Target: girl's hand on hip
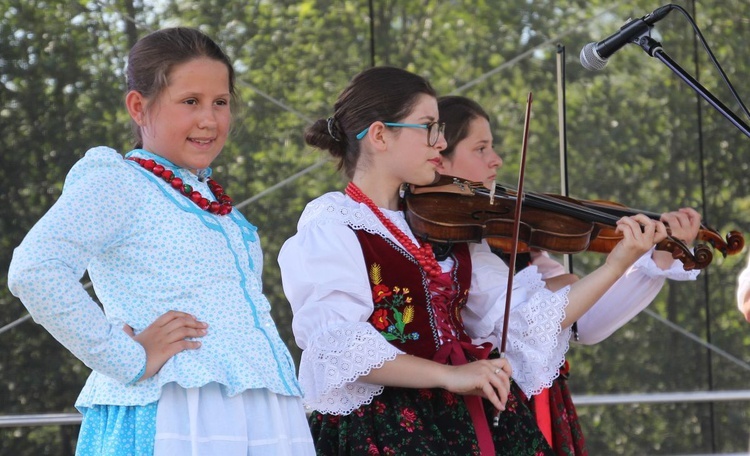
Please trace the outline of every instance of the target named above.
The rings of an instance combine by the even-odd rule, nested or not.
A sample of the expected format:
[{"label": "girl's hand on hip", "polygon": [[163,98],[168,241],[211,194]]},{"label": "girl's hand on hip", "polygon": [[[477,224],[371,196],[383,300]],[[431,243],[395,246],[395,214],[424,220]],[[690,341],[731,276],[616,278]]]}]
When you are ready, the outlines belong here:
[{"label": "girl's hand on hip", "polygon": [[156,374],[171,357],[184,350],[197,350],[202,344],[198,341],[187,340],[191,338],[206,336],[208,324],[199,321],[193,316],[187,313],[178,311],[169,311],[159,317],[143,331],[136,335],[131,327],[127,324],[122,327],[124,331],[144,347],[147,356],[146,371],[139,381],[149,378]]}]

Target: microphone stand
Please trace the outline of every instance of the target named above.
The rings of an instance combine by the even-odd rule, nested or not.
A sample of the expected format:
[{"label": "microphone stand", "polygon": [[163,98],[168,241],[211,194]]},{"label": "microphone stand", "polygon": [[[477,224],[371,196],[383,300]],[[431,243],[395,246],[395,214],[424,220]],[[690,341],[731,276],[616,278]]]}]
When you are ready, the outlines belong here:
[{"label": "microphone stand", "polygon": [[[731,111],[720,101],[676,63],[669,56],[663,49],[660,43],[646,34],[635,41],[647,54],[659,60],[663,63],[675,73],[697,93],[717,110],[746,136],[750,138],[750,128],[736,115]],[[709,388],[713,389],[711,365],[711,354],[709,351],[708,355],[709,377]],[[714,409],[711,403],[711,416],[713,417]],[[715,440],[711,445],[715,446]]]},{"label": "microphone stand", "polygon": [[750,137],[750,127],[745,123],[704,87],[675,62],[669,56],[662,47],[661,43],[646,35],[639,38],[634,43],[639,45],[647,54],[659,60],[663,63],[676,74],[705,100],[710,104],[745,135]]},{"label": "microphone stand", "polygon": [[[558,112],[559,141],[560,151],[561,194],[566,197],[569,197],[567,139],[566,122],[566,102],[565,79],[565,47],[558,43],[556,64],[557,70]],[[573,273],[573,261],[572,254],[565,254],[563,257],[563,264],[566,271],[571,274]],[[577,322],[574,322],[572,326],[573,335],[576,341],[580,340],[579,335]]]}]

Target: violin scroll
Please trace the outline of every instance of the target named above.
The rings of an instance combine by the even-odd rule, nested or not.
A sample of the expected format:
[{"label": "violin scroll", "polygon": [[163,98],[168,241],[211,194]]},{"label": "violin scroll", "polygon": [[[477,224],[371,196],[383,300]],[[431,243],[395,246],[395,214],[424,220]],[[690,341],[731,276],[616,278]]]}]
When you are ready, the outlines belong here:
[{"label": "violin scroll", "polygon": [[741,252],[745,244],[743,234],[738,231],[733,230],[726,235],[726,239],[722,238],[720,234],[716,230],[704,228],[702,225],[698,235],[697,239],[710,244],[714,248],[720,251],[725,258],[728,255],[733,255]]}]

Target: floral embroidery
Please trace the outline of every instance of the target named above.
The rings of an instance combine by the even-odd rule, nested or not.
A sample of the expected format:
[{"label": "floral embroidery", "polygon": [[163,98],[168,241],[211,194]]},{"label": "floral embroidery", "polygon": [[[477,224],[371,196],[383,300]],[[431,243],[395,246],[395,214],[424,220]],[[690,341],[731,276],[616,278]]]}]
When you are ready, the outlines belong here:
[{"label": "floral embroidery", "polygon": [[376,285],[373,289],[373,297],[375,302],[378,303],[383,299],[392,295],[392,292],[384,285]]},{"label": "floral embroidery", "polygon": [[[464,400],[459,396],[440,389],[414,390],[416,389],[387,387],[371,404],[363,405],[353,413],[339,417],[338,422],[317,418],[315,413],[310,419],[311,429],[318,455],[348,454],[362,456],[377,455],[382,456],[409,455],[432,456],[456,455],[479,456],[480,452],[472,422]],[[490,427],[495,447],[495,454],[507,456],[555,455],[548,445],[535,423],[530,411],[520,400],[520,390],[513,382],[507,403],[515,403],[517,413],[506,411],[502,413],[499,428]],[[483,405],[488,419],[494,418],[494,407],[486,400]],[[450,402],[444,401],[450,395]]]},{"label": "floral embroidery", "polygon": [[390,322],[388,319],[388,314],[387,310],[383,309],[378,309],[373,313],[372,318],[372,323],[377,329],[382,331],[390,326]]},{"label": "floral embroidery", "polygon": [[382,402],[378,401],[375,401],[374,404],[374,409],[377,414],[382,414],[384,413],[386,409],[386,405]]},{"label": "floral embroidery", "polygon": [[417,417],[415,410],[408,407],[402,407],[400,415],[401,415],[400,426],[404,428],[408,432],[412,433],[415,430],[422,430],[423,428],[420,421]]},{"label": "floral embroidery", "polygon": [[382,283],[381,264],[373,263],[370,268],[369,274],[373,285],[372,291],[375,308],[371,318],[372,325],[389,341],[398,341],[403,342],[419,339],[419,332],[408,333],[405,329],[407,324],[413,322],[415,310],[412,304],[412,298],[408,295],[410,291],[408,288],[390,287]]},{"label": "floral embroidery", "polygon": [[458,401],[458,400],[455,394],[451,392],[446,390],[442,390],[443,398],[443,399],[447,405],[452,406],[456,405]]}]

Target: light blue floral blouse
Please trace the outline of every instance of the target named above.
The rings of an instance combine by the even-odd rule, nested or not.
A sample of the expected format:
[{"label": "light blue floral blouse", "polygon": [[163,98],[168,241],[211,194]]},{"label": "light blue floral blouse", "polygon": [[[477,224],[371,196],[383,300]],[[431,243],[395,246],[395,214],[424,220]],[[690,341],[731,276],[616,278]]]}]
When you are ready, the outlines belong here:
[{"label": "light blue floral blouse", "polygon": [[[121,405],[144,405],[158,400],[162,385],[173,381],[188,389],[215,382],[225,385],[229,397],[251,388],[265,388],[282,395],[301,396],[292,360],[270,316],[270,304],[261,291],[262,253],[256,230],[235,208],[228,216],[217,216],[202,210],[168,184],[108,147],[97,147],[89,150],[68,174],[61,197],[29,233],[14,253],[7,280],[12,293],[21,299],[33,318],[93,371],[76,403],[79,408],[98,404]],[[121,329],[127,323],[138,333],[170,309],[188,312],[210,325],[199,349],[181,352],[168,361],[154,377],[138,382],[145,366],[145,351]],[[190,172],[142,149],[128,154],[156,160],[210,200],[215,200],[205,182]],[[79,282],[87,269],[104,314]],[[211,174],[209,169],[201,173],[203,179]]]}]

